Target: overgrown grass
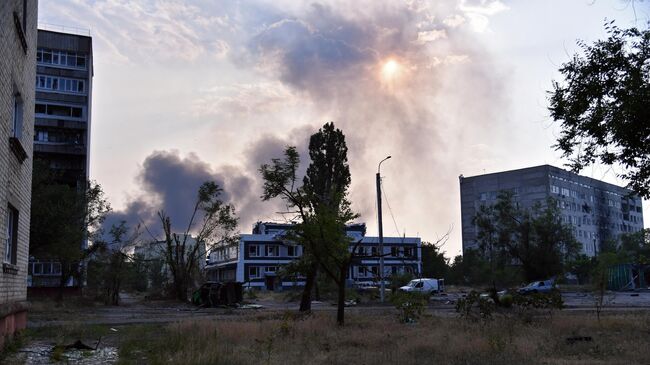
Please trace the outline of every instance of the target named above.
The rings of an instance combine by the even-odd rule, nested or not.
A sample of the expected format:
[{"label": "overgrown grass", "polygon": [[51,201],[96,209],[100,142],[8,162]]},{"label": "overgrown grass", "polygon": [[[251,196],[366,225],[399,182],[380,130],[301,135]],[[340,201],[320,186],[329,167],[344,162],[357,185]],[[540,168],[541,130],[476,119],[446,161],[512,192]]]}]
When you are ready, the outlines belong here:
[{"label": "overgrown grass", "polygon": [[[511,317],[492,321],[472,323],[456,318],[424,317],[416,324],[401,324],[391,315],[349,315],[345,327],[339,328],[330,314],[323,313],[305,317],[288,314],[266,314],[239,317],[227,320],[190,320],[166,326],[133,326],[120,341],[120,362],[124,364],[148,363],[155,364],[340,364],[364,364],[379,363],[402,364],[442,363],[459,364],[627,364],[646,363],[650,357],[650,348],[647,339],[650,334],[650,314],[644,313],[610,315],[603,317],[599,325],[591,314],[560,313],[551,317],[539,318],[527,324]],[[590,341],[567,342],[570,337],[591,337]]]}]

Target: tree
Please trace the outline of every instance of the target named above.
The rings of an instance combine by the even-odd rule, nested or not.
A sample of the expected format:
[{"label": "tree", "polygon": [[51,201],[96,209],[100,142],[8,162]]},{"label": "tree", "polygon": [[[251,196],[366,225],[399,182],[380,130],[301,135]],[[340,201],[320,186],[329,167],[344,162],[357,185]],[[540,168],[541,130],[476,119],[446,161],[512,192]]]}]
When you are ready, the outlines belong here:
[{"label": "tree", "polygon": [[550,93],[550,112],[553,119],[561,122],[562,131],[555,147],[569,159],[571,168],[576,172],[593,163],[600,162],[607,165],[618,164],[626,170],[620,176],[628,180],[630,187],[643,197],[650,199],[650,30],[639,30],[635,28],[621,30],[610,22],[605,26],[609,36],[606,40],[600,40],[591,45],[579,42],[583,55],[574,55],[572,60],[562,65],[559,70],[564,78],[564,82],[553,82],[553,89]]},{"label": "tree", "polygon": [[561,215],[555,199],[549,198],[544,206],[538,203],[530,210],[521,208],[513,202],[513,196],[511,192],[504,191],[498,194],[497,202],[493,205],[481,207],[473,220],[478,228],[478,239],[480,247],[487,256],[492,264],[502,268],[506,265],[519,264],[527,281],[543,279],[562,273],[566,262],[577,254],[579,245],[574,236],[571,226],[562,223]]},{"label": "tree", "polygon": [[621,243],[620,250],[622,254],[627,262],[639,265],[647,265],[650,261],[650,229],[646,228],[637,232],[625,234],[621,235]]},{"label": "tree", "polygon": [[[162,225],[164,236],[164,261],[171,274],[174,296],[179,300],[185,302],[188,298],[188,291],[195,283],[200,267],[200,260],[204,260],[206,252],[202,245],[214,245],[218,243],[235,244],[237,240],[235,233],[238,220],[232,205],[224,203],[219,196],[223,191],[215,182],[205,182],[200,186],[191,216],[184,232],[180,234],[173,232],[171,218],[162,210],[157,213]],[[190,234],[195,234],[194,240]]]},{"label": "tree", "polygon": [[[61,266],[61,273],[59,285],[59,300],[62,299],[63,289],[71,278],[76,277],[80,282],[82,274],[82,262],[93,249],[92,244],[102,234],[101,225],[106,215],[111,209],[109,204],[105,198],[102,188],[98,183],[90,181],[84,186],[79,189],[59,182],[58,176],[43,163],[37,160],[34,164],[34,172],[32,186],[32,201],[30,231],[30,254],[39,258],[57,261]],[[84,242],[89,242],[89,250],[83,248]]]},{"label": "tree", "polygon": [[131,231],[124,220],[117,225],[112,226],[109,233],[109,240],[94,243],[94,251],[88,264],[88,287],[102,289],[101,296],[107,305],[119,305],[119,294],[124,283],[131,278],[134,273],[136,265],[133,256],[129,255],[129,251],[138,244],[140,235],[139,225]]},{"label": "tree", "polygon": [[309,310],[310,303],[311,288],[315,279],[317,269],[321,269],[325,274],[335,282],[338,288],[338,299],[337,322],[342,325],[344,321],[345,287],[348,270],[353,259],[354,251],[350,253],[350,239],[346,233],[346,224],[358,216],[352,212],[347,196],[347,191],[351,180],[347,158],[347,148],[343,132],[335,128],[333,123],[327,123],[310,138],[309,151],[311,162],[304,177],[302,186],[298,187],[296,172],[300,163],[300,159],[295,147],[287,147],[284,160],[273,159],[271,165],[266,164],[259,167],[264,180],[264,193],[261,199],[266,200],[278,197],[284,200],[289,209],[294,209],[300,221],[287,235],[286,239],[300,243],[304,247],[302,260],[307,263],[306,282],[301,301],[301,310]]}]

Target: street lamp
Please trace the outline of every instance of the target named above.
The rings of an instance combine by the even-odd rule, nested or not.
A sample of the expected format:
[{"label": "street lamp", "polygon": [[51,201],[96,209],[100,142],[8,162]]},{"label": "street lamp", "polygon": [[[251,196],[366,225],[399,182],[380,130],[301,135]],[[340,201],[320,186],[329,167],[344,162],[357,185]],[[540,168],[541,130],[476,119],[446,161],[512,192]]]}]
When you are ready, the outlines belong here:
[{"label": "street lamp", "polygon": [[378,210],[378,221],[379,243],[380,265],[380,299],[383,304],[385,297],[384,267],[383,237],[382,215],[381,192],[381,185],[380,168],[382,163],[387,160],[391,158],[391,156],[387,156],[387,157],[379,162],[378,167],[378,171],[376,175],[377,204]]}]

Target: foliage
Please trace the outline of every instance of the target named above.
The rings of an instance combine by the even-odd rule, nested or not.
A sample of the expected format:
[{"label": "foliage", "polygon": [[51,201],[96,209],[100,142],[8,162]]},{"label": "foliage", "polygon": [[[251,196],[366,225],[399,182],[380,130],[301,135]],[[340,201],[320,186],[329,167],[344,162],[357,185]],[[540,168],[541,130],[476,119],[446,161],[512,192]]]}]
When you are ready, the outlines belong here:
[{"label": "foliage", "polygon": [[550,93],[550,112],[553,119],[561,122],[562,131],[555,147],[568,157],[573,170],[578,171],[597,161],[607,165],[617,164],[625,168],[625,172],[619,175],[630,182],[630,187],[645,198],[650,198],[650,106],[650,29],[640,30],[633,28],[623,30],[613,25],[613,21],[604,25],[609,35],[606,40],[600,40],[591,45],[579,42],[583,55],[576,55],[559,69],[564,82],[553,82],[553,89]]},{"label": "foliage", "polygon": [[391,301],[398,311],[398,317],[401,323],[414,323],[419,319],[423,312],[428,301],[428,295],[418,292],[410,292],[396,291],[391,293]]},{"label": "foliage", "polygon": [[578,280],[578,284],[584,284],[590,281],[594,268],[597,263],[597,259],[582,254],[577,256],[566,264],[568,271],[576,275]]},{"label": "foliage", "polygon": [[640,231],[621,235],[621,245],[619,251],[625,257],[625,261],[635,264],[644,265],[650,263],[650,228],[647,228]]},{"label": "foliage", "polygon": [[[80,281],[82,273],[81,263],[92,250],[92,242],[96,241],[102,234],[101,225],[106,215],[111,209],[104,195],[102,188],[98,183],[90,181],[80,188],[61,183],[59,178],[43,161],[35,161],[32,185],[32,200],[30,230],[30,255],[43,259],[55,260],[61,264],[60,288],[62,289],[71,277],[75,277]],[[89,242],[91,249],[87,250],[82,249],[84,242]]]},{"label": "foliage", "polygon": [[593,269],[592,276],[592,281],[596,313],[599,322],[600,320],[600,316],[602,309],[605,304],[608,281],[609,269],[613,266],[621,262],[620,257],[613,253],[601,253],[597,259],[597,263]]},{"label": "foliage", "polygon": [[389,287],[390,287],[392,293],[397,292],[400,287],[407,285],[414,278],[413,274],[406,272],[402,273],[399,273],[391,275],[390,279],[390,283]]},{"label": "foliage", "polygon": [[492,318],[492,314],[495,309],[495,303],[486,297],[481,297],[480,293],[476,291],[472,291],[464,297],[457,300],[455,308],[460,317],[468,320],[474,322],[481,320],[488,320]]},{"label": "foliage", "polygon": [[449,259],[445,257],[443,252],[441,252],[438,245],[427,242],[422,242],[421,250],[422,254],[422,273],[423,277],[434,278],[443,278],[447,277],[449,266]]},{"label": "foliage", "polygon": [[564,272],[564,263],[575,256],[578,252],[579,243],[575,239],[571,226],[562,223],[561,216],[557,203],[554,199],[549,198],[544,206],[538,203],[533,206],[531,210],[519,207],[513,200],[513,193],[508,191],[501,191],[498,196],[497,201],[494,205],[482,206],[475,216],[474,221],[478,228],[478,241],[481,249],[494,267],[501,268],[516,262],[521,264],[526,281],[530,281],[548,278]]},{"label": "foliage", "polygon": [[468,249],[464,251],[464,255],[459,255],[455,257],[453,262],[450,266],[449,270],[449,274],[446,279],[448,284],[466,285],[471,284],[475,285],[480,284],[485,284],[490,281],[491,275],[490,263],[484,259],[480,252],[478,250]]},{"label": "foliage", "polygon": [[[133,282],[138,274],[135,262],[128,252],[138,243],[140,235],[139,227],[134,228],[132,233],[124,221],[112,226],[109,233],[110,240],[106,242],[103,241],[95,242],[93,255],[90,258],[88,266],[88,288],[99,290],[101,299],[108,305],[119,305],[119,294],[125,282]],[[143,275],[141,279],[146,280],[146,275]]]},{"label": "foliage", "polygon": [[[232,205],[224,203],[221,199],[222,190],[215,182],[205,182],[199,188],[196,201],[190,218],[183,234],[173,233],[170,217],[163,211],[157,212],[162,224],[164,235],[164,261],[171,274],[174,296],[181,301],[188,301],[188,290],[195,286],[195,282],[199,274],[200,261],[205,259],[206,249],[204,245],[227,244],[236,244],[237,239],[235,233],[238,221]],[[195,237],[190,236],[194,233]]]},{"label": "foliage", "polygon": [[350,209],[350,203],[347,199],[347,192],[351,180],[347,158],[347,148],[343,132],[335,128],[333,123],[327,123],[310,138],[309,151],[311,161],[303,181],[302,186],[298,186],[297,172],[300,162],[299,154],[294,147],[287,147],[284,154],[284,159],[272,159],[270,164],[263,164],[260,169],[264,182],[263,201],[279,197],[286,203],[289,209],[295,209],[299,223],[286,235],[285,240],[303,245],[303,253],[301,266],[305,270],[306,282],[300,307],[301,311],[310,310],[311,292],[318,268],[335,282],[338,288],[338,305],[337,320],[342,325],[344,320],[344,312],[346,276],[354,254],[349,251],[350,239],[345,232],[345,225],[358,216]]}]

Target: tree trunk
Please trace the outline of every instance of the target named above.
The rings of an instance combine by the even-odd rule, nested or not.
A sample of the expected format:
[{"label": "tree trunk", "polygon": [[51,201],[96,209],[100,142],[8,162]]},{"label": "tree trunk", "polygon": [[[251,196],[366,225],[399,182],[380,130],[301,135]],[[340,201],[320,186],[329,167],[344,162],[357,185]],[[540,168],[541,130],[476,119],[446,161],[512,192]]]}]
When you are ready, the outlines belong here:
[{"label": "tree trunk", "polygon": [[311,311],[311,293],[315,283],[316,274],[317,270],[317,264],[312,264],[309,271],[306,275],[305,286],[304,286],[299,309],[300,312],[307,312]]},{"label": "tree trunk", "polygon": [[344,325],[345,303],[345,270],[342,270],[341,275],[341,280],[337,282],[338,288],[338,293],[337,314],[337,323],[340,327]]}]

